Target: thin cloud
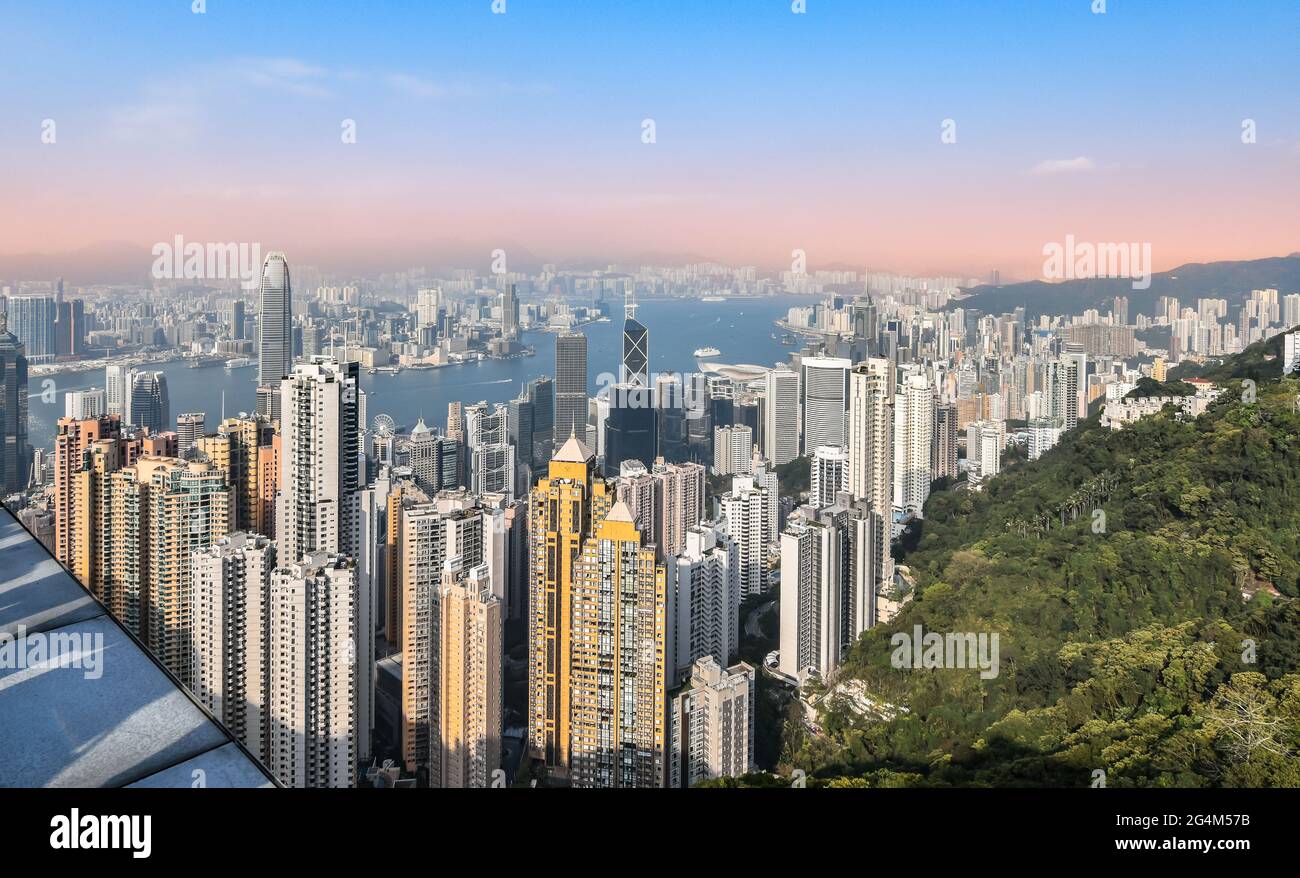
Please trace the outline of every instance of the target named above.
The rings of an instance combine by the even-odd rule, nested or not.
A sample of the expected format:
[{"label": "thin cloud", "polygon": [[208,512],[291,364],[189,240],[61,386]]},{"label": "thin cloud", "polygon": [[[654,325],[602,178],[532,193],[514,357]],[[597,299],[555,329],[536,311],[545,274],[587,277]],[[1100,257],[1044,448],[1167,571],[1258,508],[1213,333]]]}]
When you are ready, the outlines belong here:
[{"label": "thin cloud", "polygon": [[1031,175],[1051,175],[1090,172],[1095,169],[1095,164],[1091,158],[1081,156],[1070,159],[1063,159],[1045,160],[1040,162],[1027,172]]}]

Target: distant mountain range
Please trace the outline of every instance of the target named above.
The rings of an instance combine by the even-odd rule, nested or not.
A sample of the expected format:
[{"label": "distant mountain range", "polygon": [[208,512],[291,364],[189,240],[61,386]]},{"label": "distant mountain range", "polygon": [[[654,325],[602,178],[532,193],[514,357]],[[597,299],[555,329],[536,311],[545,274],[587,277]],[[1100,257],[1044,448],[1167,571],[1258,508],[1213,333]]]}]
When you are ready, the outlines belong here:
[{"label": "distant mountain range", "polygon": [[982,285],[969,290],[972,295],[955,303],[951,307],[975,308],[986,314],[1002,314],[1024,305],[1028,320],[1040,314],[1080,314],[1091,307],[1107,313],[1115,296],[1128,297],[1130,320],[1138,313],[1153,316],[1157,297],[1176,296],[1182,303],[1193,304],[1197,298],[1224,298],[1232,305],[1239,305],[1253,289],[1278,289],[1280,294],[1300,292],[1300,256],[1299,252],[1286,256],[1251,260],[1185,264],[1169,271],[1152,274],[1150,289],[1135,291],[1129,278],[1105,278],[1056,282],[1034,281],[998,286]]}]

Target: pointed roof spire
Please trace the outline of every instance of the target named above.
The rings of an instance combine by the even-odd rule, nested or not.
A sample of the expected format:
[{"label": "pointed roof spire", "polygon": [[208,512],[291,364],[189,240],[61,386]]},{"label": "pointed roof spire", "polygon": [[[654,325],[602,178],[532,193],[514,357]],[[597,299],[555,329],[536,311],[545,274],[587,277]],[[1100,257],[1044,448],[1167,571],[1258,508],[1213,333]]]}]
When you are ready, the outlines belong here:
[{"label": "pointed roof spire", "polygon": [[629,508],[623,500],[619,498],[607,514],[605,519],[606,521],[619,522],[634,523],[634,519]]},{"label": "pointed roof spire", "polygon": [[576,435],[576,427],[573,427],[569,438],[554,456],[553,460],[561,462],[586,463],[593,459],[595,455]]}]

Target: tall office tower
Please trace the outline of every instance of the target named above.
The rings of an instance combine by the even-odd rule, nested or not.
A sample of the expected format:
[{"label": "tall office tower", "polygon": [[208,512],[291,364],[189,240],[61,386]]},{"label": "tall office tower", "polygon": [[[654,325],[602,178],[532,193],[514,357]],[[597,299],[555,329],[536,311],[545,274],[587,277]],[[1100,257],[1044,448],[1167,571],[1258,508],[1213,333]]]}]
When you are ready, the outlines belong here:
[{"label": "tall office tower", "polygon": [[345,788],[354,786],[357,745],[357,674],[369,669],[358,668],[354,643],[356,607],[355,569],[350,558],[324,552],[307,552],[295,563],[284,564],[273,571],[267,599],[267,767],[287,786],[298,788]]},{"label": "tall office tower", "polygon": [[508,424],[509,442],[514,447],[516,467],[515,481],[516,487],[522,490],[526,486],[531,486],[532,457],[535,427],[535,407],[525,388],[519,397],[508,402]]},{"label": "tall office tower", "polygon": [[685,391],[681,376],[674,373],[659,374],[655,380],[655,403],[657,415],[656,433],[658,444],[658,455],[671,463],[680,463],[689,459],[688,412],[686,406]]},{"label": "tall office tower", "polygon": [[[527,384],[526,395],[533,408],[533,440],[530,463],[532,472],[539,473],[544,471],[554,450],[555,406],[554,385],[552,379],[544,376],[533,380]],[[520,449],[519,458],[525,457],[523,449]]]},{"label": "tall office tower", "polygon": [[691,668],[689,687],[675,696],[672,702],[671,738],[668,785],[673,788],[687,788],[704,781],[722,777],[736,777],[748,773],[754,764],[753,755],[756,675],[753,667],[743,662],[724,668],[713,656],[705,656],[696,661]]},{"label": "tall office tower", "polygon": [[764,405],[763,456],[775,466],[785,465],[800,455],[801,409],[800,374],[781,364],[764,377]]},{"label": "tall office tower", "polygon": [[281,384],[282,415],[277,540],[282,565],[314,552],[358,556],[358,518],[357,493],[360,487],[357,447],[358,416],[357,407],[358,367],[355,362],[341,364],[327,358],[315,358],[312,362],[296,365]]},{"label": "tall office tower", "polygon": [[445,788],[487,788],[500,765],[503,715],[503,614],[501,601],[493,592],[487,565],[477,565],[465,576],[455,559],[449,559],[449,567],[443,572],[440,601],[440,660],[439,713],[440,776],[436,785]]},{"label": "tall office tower", "polygon": [[1047,362],[1046,367],[1045,387],[1047,394],[1046,404],[1048,417],[1059,422],[1062,429],[1066,431],[1076,428],[1080,415],[1077,388],[1079,378],[1078,363],[1075,359],[1063,357]]},{"label": "tall office tower", "polygon": [[245,304],[243,299],[235,299],[231,302],[229,323],[227,330],[229,337],[234,340],[244,340]]},{"label": "tall office tower", "polygon": [[893,508],[904,516],[921,517],[924,503],[928,496],[931,482],[930,473],[934,399],[932,385],[924,372],[912,372],[906,376],[895,398],[893,451],[894,463]]},{"label": "tall office tower", "polygon": [[619,383],[642,387],[649,387],[648,352],[648,329],[635,318],[636,305],[629,291],[625,304],[625,319],[622,335],[622,356]]},{"label": "tall office tower", "polygon": [[77,420],[93,419],[107,414],[106,395],[104,389],[90,389],[78,391],[68,391],[65,395],[65,417]]},{"label": "tall office tower", "polygon": [[773,512],[768,487],[756,484],[754,476],[735,476],[732,480],[732,490],[720,498],[722,520],[721,528],[737,545],[739,562],[741,597],[746,598],[764,594],[768,590],[767,547],[770,541],[770,533],[774,531]]},{"label": "tall office tower", "polygon": [[1005,422],[1000,420],[982,420],[973,422],[967,426],[967,455],[972,483],[977,483],[999,474],[1001,453],[1005,445]]},{"label": "tall office tower", "polygon": [[485,530],[485,513],[471,498],[455,491],[439,495],[432,501],[418,491],[404,491],[389,496],[389,519],[396,522],[399,542],[394,550],[398,560],[400,638],[393,644],[403,651],[402,733],[401,739],[404,764],[411,773],[425,768],[431,781],[441,777],[437,739],[439,728],[439,650],[441,575],[448,559],[459,558],[462,564],[475,567],[485,561],[485,547],[490,537],[490,517]]},{"label": "tall office tower", "polygon": [[593,525],[605,517],[613,500],[613,485],[596,474],[594,453],[572,434],[551,460],[547,476],[540,479],[531,494],[528,532],[530,545],[528,737],[531,754],[557,773],[567,775],[570,769],[571,649],[577,635],[573,629],[575,566],[584,539],[593,533]]},{"label": "tall office tower", "polygon": [[501,333],[503,338],[509,340],[517,337],[519,320],[519,301],[517,297],[514,284],[509,284],[500,296],[501,318]]},{"label": "tall office tower", "polygon": [[714,433],[714,451],[713,474],[718,475],[750,474],[752,468],[753,451],[752,432],[749,427],[740,426],[716,427]]},{"label": "tall office tower", "polygon": [[448,410],[446,430],[446,436],[458,442],[464,444],[466,436],[465,431],[465,417],[463,403],[458,401],[448,403]]},{"label": "tall office tower", "polygon": [[192,559],[193,610],[191,614],[194,661],[191,689],[200,702],[254,754],[264,762],[270,757],[266,751],[267,657],[267,601],[276,560],[276,545],[263,535],[234,533],[194,552]]},{"label": "tall office tower", "polygon": [[868,342],[867,351],[868,356],[874,355],[878,332],[878,314],[876,306],[869,295],[865,301],[858,299],[853,302],[853,336]]},{"label": "tall office tower", "polygon": [[1075,363],[1076,420],[1085,420],[1088,415],[1088,387],[1087,370],[1088,356],[1081,343],[1065,342],[1062,358]]},{"label": "tall office tower", "polygon": [[489,409],[485,402],[465,408],[467,454],[470,461],[470,488],[473,493],[502,492],[515,496],[516,461],[515,449],[509,442],[509,411],[506,406],[498,404]]},{"label": "tall office tower", "polygon": [[434,494],[441,490],[455,488],[460,485],[462,449],[460,443],[453,439],[439,436],[420,418],[411,430],[408,448],[409,465],[419,488],[429,494]]},{"label": "tall office tower", "polygon": [[55,307],[55,354],[60,355],[71,355],[78,356],[84,353],[84,340],[86,328],[84,303],[80,298],[63,302],[61,294],[57,299]]},{"label": "tall office tower", "polygon": [[0,490],[3,494],[16,493],[26,488],[30,476],[32,453],[28,440],[28,364],[22,344],[16,335],[6,330],[6,316],[0,313]]},{"label": "tall office tower", "polygon": [[634,461],[647,466],[657,457],[657,429],[658,413],[655,407],[651,388],[643,384],[633,383],[620,383],[609,387],[609,411],[604,427],[604,454],[605,474],[609,477],[616,477],[623,462]]},{"label": "tall office tower", "polygon": [[853,496],[868,499],[882,515],[890,506],[892,494],[892,441],[893,425],[892,396],[893,366],[887,359],[873,358],[854,366],[849,375],[848,490]]},{"label": "tall office tower", "polygon": [[795,514],[781,538],[782,581],[780,615],[780,671],[801,680],[811,670],[826,680],[834,673],[848,649],[861,633],[875,624],[881,554],[888,554],[884,519],[872,510],[870,503],[841,492],[833,505],[817,509],[805,505]]},{"label": "tall office tower", "polygon": [[808,455],[822,445],[844,446],[846,442],[846,425],[848,373],[852,365],[848,359],[821,357],[807,357],[802,360],[802,380],[803,438],[802,453]]},{"label": "tall office tower", "polygon": [[170,428],[170,410],[166,376],[161,372],[135,372],[132,376],[131,388],[127,401],[127,422],[133,426],[140,427],[152,433],[160,433]]},{"label": "tall office tower", "polygon": [[132,381],[132,370],[125,365],[112,364],[105,367],[105,385],[106,413],[110,415],[116,415],[126,418],[129,394]]},{"label": "tall office tower", "polygon": [[666,567],[655,560],[653,548],[644,546],[626,505],[616,502],[583,545],[574,565],[570,612],[574,631],[567,642],[570,721],[570,778],[575,787],[616,788],[663,787],[665,779],[668,595]]},{"label": "tall office tower", "polygon": [[262,268],[258,325],[259,337],[259,355],[258,382],[260,386],[275,387],[290,374],[293,358],[293,350],[290,271],[283,252],[272,252],[267,255]]},{"label": "tall office tower", "polygon": [[715,525],[697,525],[687,530],[684,550],[667,562],[676,569],[669,578],[671,604],[668,672],[671,686],[675,686],[687,675],[693,661],[713,655],[723,662],[732,661],[739,653],[741,591],[739,551],[735,541]]},{"label": "tall office tower", "polygon": [[837,493],[848,490],[848,455],[844,448],[832,446],[821,446],[815,450],[811,464],[811,493],[809,502],[819,508],[833,503]]},{"label": "tall office tower", "polygon": [[226,472],[228,481],[235,495],[235,513],[231,531],[251,532],[274,538],[276,521],[275,507],[279,478],[280,438],[271,422],[265,418],[254,415],[228,418],[218,425],[217,432],[211,435],[201,435],[194,439],[194,447],[212,463]]},{"label": "tall office tower", "polygon": [[206,415],[203,411],[178,414],[176,423],[177,443],[177,455],[183,459],[187,458],[190,448],[206,433]]},{"label": "tall office tower", "polygon": [[57,309],[55,299],[48,296],[11,296],[8,301],[7,317],[10,331],[24,347],[26,357],[33,363],[45,363],[53,360],[56,354],[55,322]]},{"label": "tall office tower", "polygon": [[943,478],[955,479],[958,474],[958,448],[957,407],[955,403],[948,402],[935,404],[931,464],[931,473],[933,481]]},{"label": "tall office tower", "polygon": [[556,339],[556,366],[554,383],[555,401],[555,413],[553,437],[556,447],[562,446],[571,435],[585,436],[587,420],[587,337],[579,332],[560,334]]}]

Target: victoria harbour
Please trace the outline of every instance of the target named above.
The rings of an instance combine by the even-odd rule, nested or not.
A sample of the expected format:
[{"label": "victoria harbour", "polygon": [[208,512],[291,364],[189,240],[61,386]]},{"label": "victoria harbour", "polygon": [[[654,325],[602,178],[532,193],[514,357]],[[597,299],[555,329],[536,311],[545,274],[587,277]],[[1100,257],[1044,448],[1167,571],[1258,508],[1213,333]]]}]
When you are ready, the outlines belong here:
[{"label": "victoria harbour", "polygon": [[[653,372],[697,371],[696,349],[709,345],[720,350],[715,361],[733,364],[746,363],[770,367],[796,348],[783,344],[772,322],[783,317],[791,306],[806,303],[806,297],[777,296],[760,298],[735,297],[717,303],[694,300],[647,300],[637,303],[637,315],[650,331],[650,367]],[[531,331],[523,338],[536,355],[511,359],[487,359],[433,369],[408,369],[395,373],[361,371],[361,385],[367,396],[368,417],[387,413],[400,428],[410,429],[421,417],[431,426],[443,426],[450,401],[504,402],[517,396],[530,379],[554,373],[555,334]],[[172,413],[204,411],[209,427],[215,427],[223,410],[227,416],[254,411],[257,365],[229,371],[218,366],[193,369],[180,359],[152,367],[166,374]],[[29,436],[36,447],[51,447],[66,392],[104,387],[103,369],[33,378],[29,402]],[[588,338],[588,372],[593,387],[599,386],[600,375],[615,372],[621,355],[622,304],[612,306],[610,321],[590,323],[580,329]]]}]

